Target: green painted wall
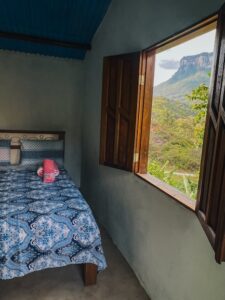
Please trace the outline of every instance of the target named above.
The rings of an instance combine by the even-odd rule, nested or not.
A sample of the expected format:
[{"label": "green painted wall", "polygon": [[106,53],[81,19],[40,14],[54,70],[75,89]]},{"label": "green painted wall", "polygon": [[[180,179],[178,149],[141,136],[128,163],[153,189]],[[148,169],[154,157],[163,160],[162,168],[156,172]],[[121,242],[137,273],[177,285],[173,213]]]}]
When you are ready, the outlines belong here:
[{"label": "green painted wall", "polygon": [[105,226],[116,244],[139,278],[146,290],[153,300],[225,300],[225,264],[219,265],[215,263],[213,251],[195,215],[155,188],[144,182],[132,174],[107,167],[99,166],[99,147],[102,64],[104,56],[140,50],[161,39],[193,23],[217,10],[224,0],[188,0],[153,0],[113,0],[109,10],[94,38],[92,51],[86,56],[86,88],[85,101],[83,109],[82,138],[82,190],[93,208],[98,218]]},{"label": "green painted wall", "polygon": [[79,61],[70,60],[41,56],[4,51],[0,51],[0,129],[7,129],[49,130],[66,130],[66,154],[65,161],[67,168],[75,181],[79,186],[80,182],[81,148],[81,136],[80,132],[81,118],[81,108],[83,96],[83,63]]}]

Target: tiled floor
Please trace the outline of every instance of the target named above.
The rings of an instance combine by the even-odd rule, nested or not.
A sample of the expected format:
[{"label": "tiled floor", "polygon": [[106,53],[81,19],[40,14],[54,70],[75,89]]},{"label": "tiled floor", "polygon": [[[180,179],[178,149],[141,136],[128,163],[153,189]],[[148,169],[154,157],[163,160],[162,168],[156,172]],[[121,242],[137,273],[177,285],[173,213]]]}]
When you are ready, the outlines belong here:
[{"label": "tiled floor", "polygon": [[83,300],[87,299],[96,300],[149,300],[149,299],[145,292],[138,282],[133,272],[128,265],[110,239],[104,233],[103,238],[103,245],[108,265],[107,269],[98,275],[98,281],[97,285],[89,287],[84,287],[82,279],[81,268],[74,265],[62,268],[52,269],[36,272],[33,273],[24,277],[6,281],[0,281],[0,299],[3,300],[72,300]]}]

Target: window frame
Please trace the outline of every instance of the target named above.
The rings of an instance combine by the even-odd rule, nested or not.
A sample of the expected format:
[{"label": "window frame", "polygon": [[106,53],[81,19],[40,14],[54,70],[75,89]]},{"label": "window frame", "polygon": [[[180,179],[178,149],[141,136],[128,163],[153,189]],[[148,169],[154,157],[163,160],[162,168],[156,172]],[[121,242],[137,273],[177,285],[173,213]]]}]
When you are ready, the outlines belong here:
[{"label": "window frame", "polygon": [[[148,60],[155,60],[155,55],[172,47],[183,43],[191,38],[199,36],[215,28],[218,18],[218,14],[216,13],[181,31],[158,43],[143,50],[144,55],[142,56],[146,59],[143,60],[142,74],[145,78],[145,82],[140,88],[139,108],[141,106],[142,111],[138,116],[139,120],[138,124],[137,133],[138,140],[136,146],[136,154],[139,158],[135,168],[135,174],[141,179],[157,188],[162,192],[192,211],[196,211],[198,199],[195,201],[192,200],[186,195],[170,185],[147,173],[148,153],[148,148],[149,144],[152,107],[152,103],[153,85],[148,82],[154,80],[154,67],[148,66]],[[201,169],[203,164],[201,160]]]}]

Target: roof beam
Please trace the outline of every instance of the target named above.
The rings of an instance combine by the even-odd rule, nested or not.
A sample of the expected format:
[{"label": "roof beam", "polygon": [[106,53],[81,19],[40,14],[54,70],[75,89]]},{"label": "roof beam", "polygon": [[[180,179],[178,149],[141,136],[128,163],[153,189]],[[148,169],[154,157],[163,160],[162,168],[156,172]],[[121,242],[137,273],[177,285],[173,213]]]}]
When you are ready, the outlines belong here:
[{"label": "roof beam", "polygon": [[51,38],[39,37],[31,35],[22,34],[20,33],[6,32],[0,31],[0,37],[8,39],[19,40],[35,43],[41,44],[45,44],[55,46],[67,48],[79,49],[84,50],[89,50],[91,49],[91,45],[89,44],[78,43],[69,41],[65,41],[52,39]]}]

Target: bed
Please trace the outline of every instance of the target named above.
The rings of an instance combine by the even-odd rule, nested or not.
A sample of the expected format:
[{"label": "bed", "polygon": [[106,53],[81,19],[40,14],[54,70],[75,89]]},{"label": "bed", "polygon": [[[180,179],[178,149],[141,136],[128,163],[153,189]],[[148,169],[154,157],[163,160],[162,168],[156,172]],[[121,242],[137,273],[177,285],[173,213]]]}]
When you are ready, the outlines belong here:
[{"label": "bed", "polygon": [[[106,269],[106,263],[102,247],[100,233],[97,225],[90,208],[78,189],[70,178],[64,167],[60,167],[60,174],[54,183],[48,184],[44,184],[41,178],[37,176],[35,167],[18,165],[14,166],[8,166],[0,167],[0,279],[9,279],[22,276],[32,272],[48,268],[62,267],[71,264],[81,264],[84,268],[84,281],[86,285],[95,284],[97,272]],[[3,136],[10,138],[17,136],[17,143],[12,141],[12,149],[18,151],[20,147],[18,140],[26,134],[30,135],[34,138],[47,138],[49,134],[54,136],[54,138],[64,138],[64,133],[60,132],[55,133],[14,132],[6,132],[0,131],[0,140]]]}]

